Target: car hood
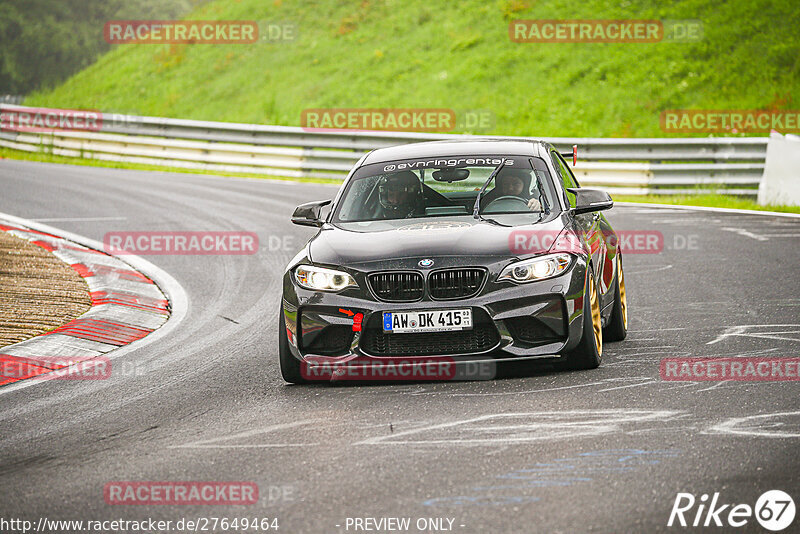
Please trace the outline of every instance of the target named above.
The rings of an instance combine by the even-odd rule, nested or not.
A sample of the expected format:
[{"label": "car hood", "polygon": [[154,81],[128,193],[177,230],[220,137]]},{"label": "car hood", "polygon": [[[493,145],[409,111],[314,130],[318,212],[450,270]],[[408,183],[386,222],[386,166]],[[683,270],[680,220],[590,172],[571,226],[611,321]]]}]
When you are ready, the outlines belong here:
[{"label": "car hood", "polygon": [[[357,223],[326,224],[307,246],[311,261],[324,264],[343,265],[398,259],[452,256],[474,256],[510,258],[545,252],[550,248],[554,240],[564,229],[564,220],[556,216],[537,224],[521,225],[506,227],[472,219],[450,220],[446,221],[426,219],[414,221],[406,219]],[[526,237],[524,250],[519,247],[521,234]]]}]

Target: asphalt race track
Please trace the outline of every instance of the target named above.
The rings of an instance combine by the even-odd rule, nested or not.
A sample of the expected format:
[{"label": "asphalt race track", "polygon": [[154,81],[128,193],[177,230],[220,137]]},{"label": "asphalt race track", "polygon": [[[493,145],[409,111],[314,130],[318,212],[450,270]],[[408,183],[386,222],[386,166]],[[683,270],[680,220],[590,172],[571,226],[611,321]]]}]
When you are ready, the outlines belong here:
[{"label": "asphalt race track", "polygon": [[[282,269],[314,230],[290,224],[291,209],[302,202],[333,197],[335,187],[324,185],[0,161],[0,211],[41,222],[100,241],[108,231],[253,231],[262,243],[258,255],[220,256],[163,255],[146,258],[178,280],[189,297],[189,314],[170,334],[113,361],[121,369],[108,380],[54,380],[0,393],[0,516],[30,519],[172,519],[210,517],[278,518],[281,532],[354,532],[346,518],[452,518],[452,532],[643,532],[684,530],[666,527],[677,493],[720,494],[719,502],[754,505],[762,493],[776,488],[800,498],[800,383],[791,381],[673,382],[659,378],[659,361],[669,357],[747,356],[798,357],[800,351],[800,219],[618,205],[607,215],[618,230],[657,230],[663,233],[663,252],[625,255],[631,331],[626,342],[605,345],[603,365],[595,371],[563,373],[532,366],[521,376],[480,382],[290,386],[281,379],[277,359],[277,317]],[[260,500],[251,506],[134,506],[106,504],[103,487],[111,481],[247,481],[259,484]],[[764,532],[752,516],[742,532]]]}]

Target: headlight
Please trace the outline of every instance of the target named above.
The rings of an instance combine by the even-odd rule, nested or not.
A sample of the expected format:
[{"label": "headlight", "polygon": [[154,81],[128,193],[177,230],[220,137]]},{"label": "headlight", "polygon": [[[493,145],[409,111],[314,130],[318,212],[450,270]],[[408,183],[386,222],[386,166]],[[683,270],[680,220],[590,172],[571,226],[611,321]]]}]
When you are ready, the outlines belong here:
[{"label": "headlight", "polygon": [[313,290],[326,291],[340,291],[348,287],[357,287],[357,284],[351,275],[345,272],[326,268],[306,265],[299,265],[294,272],[294,276],[297,283],[302,287]]},{"label": "headlight", "polygon": [[550,278],[558,275],[564,272],[571,265],[573,257],[569,254],[561,253],[542,256],[513,263],[505,267],[498,278],[498,280],[507,280],[520,283],[528,282]]}]

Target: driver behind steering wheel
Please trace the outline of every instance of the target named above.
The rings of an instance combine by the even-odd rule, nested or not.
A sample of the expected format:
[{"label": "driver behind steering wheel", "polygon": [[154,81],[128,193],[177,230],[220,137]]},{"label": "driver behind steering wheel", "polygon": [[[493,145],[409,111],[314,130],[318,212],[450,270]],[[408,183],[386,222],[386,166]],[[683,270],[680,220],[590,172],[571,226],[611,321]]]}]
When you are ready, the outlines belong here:
[{"label": "driver behind steering wheel", "polygon": [[390,219],[399,218],[406,218],[412,215],[417,208],[422,205],[423,201],[420,180],[412,171],[402,171],[381,178],[378,187],[378,195],[384,218]]},{"label": "driver behind steering wheel", "polygon": [[505,196],[513,196],[524,200],[531,211],[542,211],[542,207],[539,201],[529,193],[529,187],[525,187],[530,184],[531,176],[526,170],[509,168],[501,170],[496,179],[495,187],[490,193],[491,197],[487,195],[487,200],[490,202],[495,199]]}]

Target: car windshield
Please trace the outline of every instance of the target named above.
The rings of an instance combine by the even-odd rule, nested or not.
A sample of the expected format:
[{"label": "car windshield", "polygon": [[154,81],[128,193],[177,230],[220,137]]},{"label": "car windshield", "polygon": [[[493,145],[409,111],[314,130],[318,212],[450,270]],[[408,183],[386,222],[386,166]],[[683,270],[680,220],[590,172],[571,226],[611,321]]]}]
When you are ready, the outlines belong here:
[{"label": "car windshield", "polygon": [[359,168],[349,182],[338,203],[334,216],[335,222],[359,222],[398,219],[413,219],[437,217],[472,217],[477,196],[486,181],[502,161],[504,166],[488,185],[481,196],[480,213],[483,217],[496,219],[500,216],[512,216],[511,224],[528,224],[541,218],[543,212],[555,205],[553,188],[547,168],[542,159],[516,156],[476,157],[434,159],[404,163],[385,163],[369,165]]}]

